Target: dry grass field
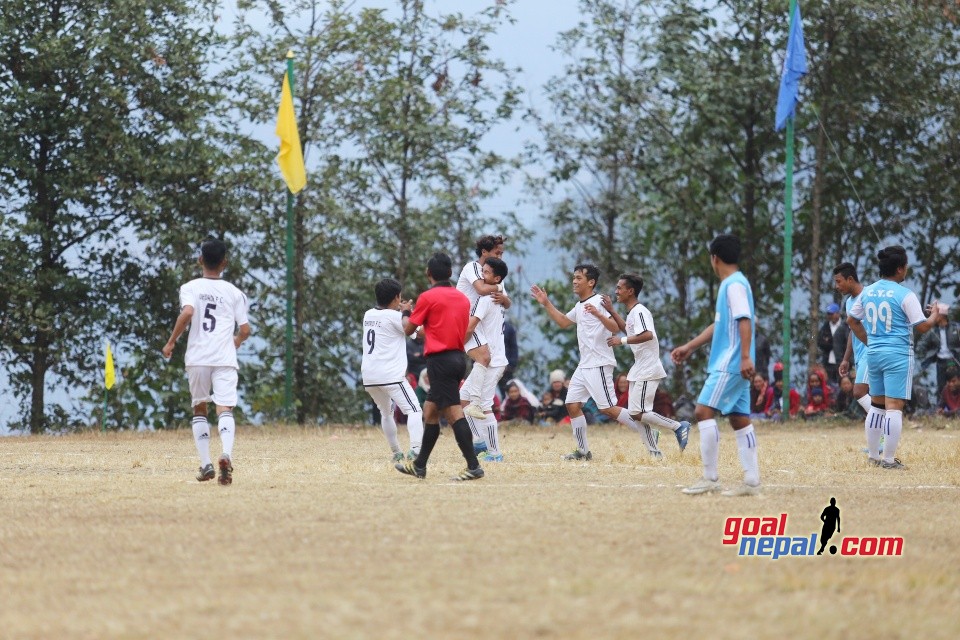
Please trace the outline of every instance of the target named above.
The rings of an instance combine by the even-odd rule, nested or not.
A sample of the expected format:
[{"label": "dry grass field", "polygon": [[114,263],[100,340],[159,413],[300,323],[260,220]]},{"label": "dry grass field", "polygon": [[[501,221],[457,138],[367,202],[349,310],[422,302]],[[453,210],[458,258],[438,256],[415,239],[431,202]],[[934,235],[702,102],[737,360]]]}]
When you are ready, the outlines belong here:
[{"label": "dry grass field", "polygon": [[[0,438],[0,638],[14,638],[952,638],[960,635],[960,428],[906,428],[899,455],[910,468],[902,473],[867,467],[858,425],[796,425],[758,428],[764,493],[755,499],[681,495],[679,489],[699,476],[699,447],[694,429],[689,450],[681,457],[670,434],[663,435],[664,462],[648,460],[636,436],[620,426],[591,428],[592,463],[567,463],[560,458],[573,447],[568,428],[504,429],[505,464],[487,464],[487,478],[462,484],[448,480],[463,465],[450,434],[444,429],[425,482],[394,472],[382,434],[373,428],[240,428],[236,441],[234,485],[195,482],[196,463],[190,431]],[[819,514],[833,496],[841,510],[841,536],[902,535],[903,557],[739,558],[735,548],[721,545],[726,517],[788,515],[786,534],[800,537],[820,532]],[[720,479],[731,484],[740,478],[733,436],[724,422]]]}]

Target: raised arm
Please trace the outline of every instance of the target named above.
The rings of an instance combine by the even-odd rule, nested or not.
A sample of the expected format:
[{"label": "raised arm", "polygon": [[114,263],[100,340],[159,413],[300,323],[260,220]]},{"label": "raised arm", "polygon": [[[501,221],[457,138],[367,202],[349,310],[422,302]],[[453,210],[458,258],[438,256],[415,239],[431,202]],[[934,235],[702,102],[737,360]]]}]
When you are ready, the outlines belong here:
[{"label": "raised arm", "polygon": [[674,349],[671,353],[671,359],[674,364],[679,364],[686,360],[697,348],[711,341],[714,333],[715,323],[711,323],[708,327],[703,330],[699,335],[685,344]]},{"label": "raised arm", "polygon": [[[626,321],[620,316],[612,302],[611,297],[605,294],[601,296],[601,306],[608,311],[618,326],[618,331],[625,331],[626,329]],[[616,333],[617,331],[612,331]]]},{"label": "raised arm", "polygon": [[546,292],[537,285],[531,286],[531,294],[545,309],[549,317],[562,328],[566,329],[575,324],[571,319],[557,309],[549,299]]}]

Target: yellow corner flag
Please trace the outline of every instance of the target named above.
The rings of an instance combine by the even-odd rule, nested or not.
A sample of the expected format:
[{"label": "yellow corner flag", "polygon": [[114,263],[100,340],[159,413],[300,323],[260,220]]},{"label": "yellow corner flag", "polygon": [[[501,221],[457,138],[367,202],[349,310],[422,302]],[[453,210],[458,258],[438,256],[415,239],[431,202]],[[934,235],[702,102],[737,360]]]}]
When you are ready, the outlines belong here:
[{"label": "yellow corner flag", "polygon": [[288,76],[285,72],[275,133],[280,139],[280,149],[276,159],[284,179],[291,193],[295,194],[302,190],[306,183],[306,175],[302,151],[296,121],[292,95]]},{"label": "yellow corner flag", "polygon": [[111,389],[115,382],[115,372],[113,358],[109,341],[106,344],[105,367],[105,386],[107,390]]}]

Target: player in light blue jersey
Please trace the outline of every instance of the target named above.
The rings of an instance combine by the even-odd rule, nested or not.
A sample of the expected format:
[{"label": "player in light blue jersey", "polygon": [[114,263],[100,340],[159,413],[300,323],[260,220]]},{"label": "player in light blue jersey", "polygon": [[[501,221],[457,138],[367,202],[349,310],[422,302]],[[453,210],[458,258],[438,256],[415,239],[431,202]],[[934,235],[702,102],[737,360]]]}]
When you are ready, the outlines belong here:
[{"label": "player in light blue jersey", "polygon": [[[931,306],[931,315],[925,319],[918,297],[902,284],[907,272],[907,255],[903,246],[895,245],[881,250],[877,253],[880,280],[864,288],[859,298],[850,309],[847,322],[854,334],[867,345],[868,381],[872,403],[865,422],[869,457],[871,464],[888,469],[902,469],[906,467],[894,456],[902,434],[902,411],[906,401],[910,399],[914,365],[913,330],[923,334],[935,325],[940,315],[936,301]],[[884,454],[881,460],[879,450],[880,436],[885,435]]]},{"label": "player in light blue jersey", "polygon": [[[863,408],[865,412],[869,412],[871,404],[867,375],[868,371],[868,365],[866,355],[866,344],[849,332],[845,353],[839,365],[838,371],[841,376],[847,376],[850,370],[851,362],[854,366],[856,374],[853,391],[859,405]],[[845,309],[848,317],[853,306],[859,299],[864,287],[859,281],[855,266],[847,261],[837,266],[833,271],[833,277],[836,290],[842,295],[847,296],[845,303]],[[846,407],[838,407],[839,411]]]},{"label": "player in light blue jersey", "polygon": [[717,296],[715,321],[694,339],[672,351],[671,358],[678,365],[687,359],[695,349],[710,342],[711,350],[708,365],[708,377],[698,398],[695,415],[700,436],[703,476],[698,482],[684,489],[684,493],[693,495],[714,492],[721,489],[718,477],[719,433],[715,417],[717,413],[728,416],[736,436],[739,458],[744,471],[744,484],[723,492],[724,496],[745,496],[759,493],[760,481],[756,437],[750,418],[750,381],[754,373],[754,352],[755,318],[754,303],[750,285],[738,266],[742,243],[735,235],[723,234],[713,240],[709,247],[711,265],[721,282]]}]

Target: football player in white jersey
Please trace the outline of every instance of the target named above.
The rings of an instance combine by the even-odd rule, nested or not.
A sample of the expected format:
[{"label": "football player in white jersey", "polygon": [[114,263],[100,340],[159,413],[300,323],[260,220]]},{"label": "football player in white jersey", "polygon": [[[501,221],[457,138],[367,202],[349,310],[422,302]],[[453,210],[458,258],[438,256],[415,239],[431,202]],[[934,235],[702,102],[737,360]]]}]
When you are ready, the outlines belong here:
[{"label": "football player in white jersey", "polygon": [[202,244],[199,262],[204,276],[184,284],[180,289],[181,310],[169,339],[162,351],[164,357],[171,358],[177,340],[189,325],[188,343],[184,359],[189,381],[193,411],[192,424],[196,447],[200,458],[199,481],[212,480],[216,475],[210,456],[210,437],[207,416],[207,401],[215,402],[222,453],[218,461],[220,485],[232,484],[232,452],[236,424],[231,410],[237,405],[238,360],[237,349],[251,335],[247,314],[247,298],[241,291],[220,277],[227,264],[225,242],[209,236]]},{"label": "football player in white jersey", "polygon": [[569,460],[591,460],[592,456],[587,439],[587,422],[582,410],[582,404],[592,397],[602,413],[642,435],[650,454],[657,458],[663,457],[653,437],[647,433],[647,429],[631,419],[627,411],[616,405],[616,396],[613,383],[613,370],[616,362],[612,348],[607,343],[608,338],[620,329],[616,322],[602,305],[602,297],[594,291],[599,277],[599,270],[592,264],[581,264],[574,267],[572,282],[573,293],[580,299],[573,309],[565,315],[559,311],[549,299],[547,293],[537,285],[531,286],[531,294],[546,310],[550,318],[562,328],[576,325],[580,357],[580,361],[571,379],[566,398],[566,405],[570,418],[577,449],[565,458]]},{"label": "football player in white jersey", "polygon": [[[511,301],[505,292],[503,282],[491,286],[483,280],[482,268],[489,256],[501,259],[504,252],[505,238],[501,235],[486,235],[478,239],[476,243],[477,260],[464,265],[455,287],[469,299],[472,309],[481,295],[491,295],[494,302],[508,309],[511,305]],[[470,402],[464,410],[465,415],[483,420],[484,414],[481,405],[480,392],[486,381],[485,371],[490,364],[490,352],[487,338],[483,335],[482,328],[469,335],[465,349],[467,354],[474,362],[474,368],[478,374],[472,381],[464,382]],[[483,439],[480,433],[474,432],[475,440]]]},{"label": "football player in white jersey", "polygon": [[638,296],[644,285],[643,279],[637,274],[624,274],[619,277],[616,289],[617,301],[625,305],[628,311],[626,321],[619,315],[607,297],[603,295],[603,305],[626,335],[622,337],[612,336],[606,341],[609,346],[630,346],[636,360],[626,376],[629,384],[628,399],[628,411],[633,419],[650,427],[667,429],[674,432],[681,452],[686,448],[691,423],[684,421],[678,422],[653,411],[654,398],[659,384],[666,376],[660,357],[659,343],[651,312],[638,301]]},{"label": "football player in white jersey", "polygon": [[[504,311],[502,306],[494,302],[491,295],[483,295],[471,306],[471,314],[467,330],[468,344],[474,331],[480,332],[487,338],[490,355],[489,366],[481,368],[475,366],[460,389],[461,406],[467,407],[471,401],[468,389],[480,385],[479,400],[483,418],[477,418],[467,414],[467,420],[474,434],[479,435],[479,442],[474,441],[474,448],[477,453],[487,452],[480,460],[490,462],[503,462],[503,456],[499,446],[498,423],[492,411],[494,394],[497,384],[507,365],[507,361],[504,340]],[[487,258],[482,268],[483,281],[490,286],[501,283],[508,273],[507,265],[501,260],[492,256]],[[471,378],[482,375],[484,379],[479,383]]]},{"label": "football player in white jersey", "polygon": [[391,401],[407,416],[407,427],[410,444],[408,459],[413,460],[420,451],[423,434],[422,411],[418,400],[406,377],[407,366],[406,339],[402,318],[411,316],[412,302],[401,300],[402,284],[393,278],[380,280],[375,287],[377,307],[366,312],[363,319],[361,374],[364,388],[373,399],[381,414],[381,426],[393,453],[393,461],[398,462],[405,459],[397,438],[397,426],[394,416]]}]

